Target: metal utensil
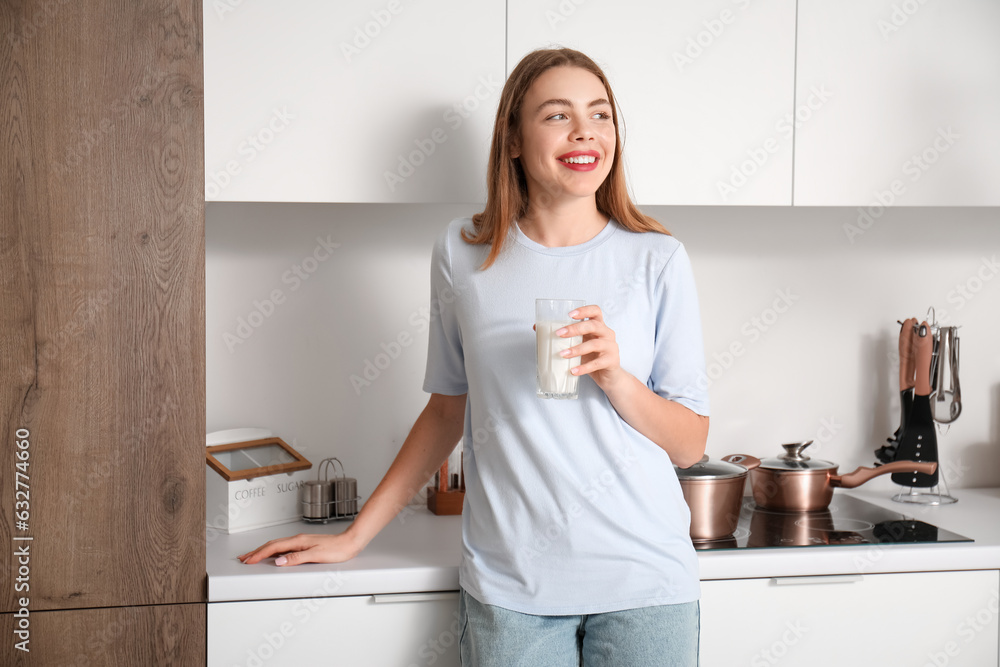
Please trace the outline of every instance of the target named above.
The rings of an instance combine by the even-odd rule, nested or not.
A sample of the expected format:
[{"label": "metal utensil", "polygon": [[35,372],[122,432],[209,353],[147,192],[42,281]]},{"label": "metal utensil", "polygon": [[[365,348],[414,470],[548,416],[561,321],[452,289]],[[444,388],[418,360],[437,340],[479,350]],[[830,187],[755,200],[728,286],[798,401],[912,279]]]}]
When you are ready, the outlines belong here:
[{"label": "metal utensil", "polygon": [[959,340],[956,327],[940,327],[935,336],[931,375],[932,381],[932,391],[930,395],[930,403],[934,421],[940,423],[949,424],[958,418],[962,410],[959,376]]}]

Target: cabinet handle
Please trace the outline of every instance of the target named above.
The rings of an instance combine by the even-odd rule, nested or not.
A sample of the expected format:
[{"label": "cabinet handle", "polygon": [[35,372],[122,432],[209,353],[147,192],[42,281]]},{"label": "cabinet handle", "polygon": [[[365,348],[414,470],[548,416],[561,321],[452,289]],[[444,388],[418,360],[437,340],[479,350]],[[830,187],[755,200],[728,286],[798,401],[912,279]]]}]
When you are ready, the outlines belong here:
[{"label": "cabinet handle", "polygon": [[437,600],[457,600],[459,595],[459,591],[445,591],[443,592],[430,592],[399,594],[382,594],[372,595],[372,601],[377,604],[408,602],[423,602]]},{"label": "cabinet handle", "polygon": [[796,585],[831,584],[846,584],[863,582],[863,575],[831,575],[829,576],[808,576],[788,577],[772,578],[771,582],[775,585],[783,586]]}]

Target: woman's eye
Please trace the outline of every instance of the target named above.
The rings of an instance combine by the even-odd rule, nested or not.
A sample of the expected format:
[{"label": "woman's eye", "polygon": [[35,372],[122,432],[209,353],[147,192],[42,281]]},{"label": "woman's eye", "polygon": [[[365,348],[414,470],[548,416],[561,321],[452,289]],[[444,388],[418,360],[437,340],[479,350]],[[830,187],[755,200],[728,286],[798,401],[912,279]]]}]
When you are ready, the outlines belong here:
[{"label": "woman's eye", "polygon": [[[610,113],[603,111],[597,112],[592,115],[592,118],[603,120],[610,120],[612,117]],[[566,114],[560,112],[552,115],[547,118],[547,120],[562,120],[566,119]]]}]

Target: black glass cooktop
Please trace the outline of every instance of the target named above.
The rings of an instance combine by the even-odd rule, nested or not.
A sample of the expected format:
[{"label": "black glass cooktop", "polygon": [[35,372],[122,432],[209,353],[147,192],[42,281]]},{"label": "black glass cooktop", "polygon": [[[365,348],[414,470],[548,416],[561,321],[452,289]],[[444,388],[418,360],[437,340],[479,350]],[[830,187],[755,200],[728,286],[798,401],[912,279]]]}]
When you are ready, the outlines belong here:
[{"label": "black glass cooktop", "polygon": [[828,510],[809,512],[778,512],[757,507],[750,496],[744,499],[738,524],[732,537],[712,541],[694,542],[697,550],[826,546],[870,544],[894,544],[972,542],[973,540],[896,511],[890,510],[849,496],[836,494]]}]

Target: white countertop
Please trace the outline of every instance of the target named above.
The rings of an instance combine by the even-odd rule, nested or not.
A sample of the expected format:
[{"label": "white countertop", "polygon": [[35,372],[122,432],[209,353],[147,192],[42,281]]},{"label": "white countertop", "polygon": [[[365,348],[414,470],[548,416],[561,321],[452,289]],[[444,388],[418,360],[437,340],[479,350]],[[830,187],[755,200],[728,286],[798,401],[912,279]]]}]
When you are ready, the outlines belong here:
[{"label": "white countertop", "polygon": [[[461,516],[436,516],[423,508],[403,511],[355,559],[339,564],[312,564],[281,568],[274,567],[272,558],[255,565],[244,565],[235,557],[271,539],[302,533],[340,533],[350,524],[338,521],[325,524],[292,523],[231,535],[207,529],[208,602],[457,590],[461,540]],[[786,547],[755,549],[699,551],[701,580],[988,569],[1000,569],[1000,488],[953,490],[958,503],[934,507],[896,503],[884,492],[858,490],[838,491],[976,540],[970,543],[866,545],[822,547]]]}]

